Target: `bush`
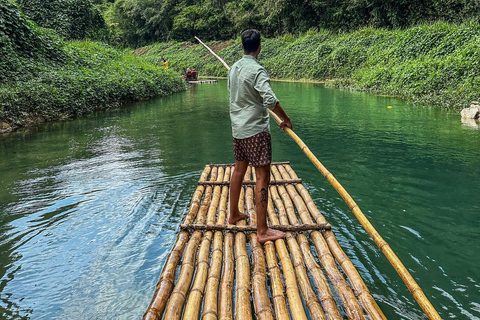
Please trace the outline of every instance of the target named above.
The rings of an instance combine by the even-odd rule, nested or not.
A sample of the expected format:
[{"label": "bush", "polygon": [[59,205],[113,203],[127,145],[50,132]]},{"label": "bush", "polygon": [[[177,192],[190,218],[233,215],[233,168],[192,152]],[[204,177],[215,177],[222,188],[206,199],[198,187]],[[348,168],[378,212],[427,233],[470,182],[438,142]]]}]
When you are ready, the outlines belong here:
[{"label": "bush", "polygon": [[[327,85],[356,89],[396,96],[411,101],[457,108],[468,106],[471,100],[479,100],[480,64],[480,24],[473,20],[460,25],[437,23],[420,25],[404,30],[393,30],[366,28],[351,32],[334,33],[322,30],[317,32],[310,31],[303,35],[295,37],[288,35],[263,41],[260,61],[266,68],[272,78],[324,80],[335,79]],[[163,55],[169,59],[171,67],[181,72],[188,67],[198,70],[201,75],[226,76],[226,71],[220,63],[199,44],[169,42],[146,47],[146,58],[153,61]],[[241,57],[240,39],[222,44],[215,41],[209,44],[214,48],[224,48],[216,51],[230,65]]]}]

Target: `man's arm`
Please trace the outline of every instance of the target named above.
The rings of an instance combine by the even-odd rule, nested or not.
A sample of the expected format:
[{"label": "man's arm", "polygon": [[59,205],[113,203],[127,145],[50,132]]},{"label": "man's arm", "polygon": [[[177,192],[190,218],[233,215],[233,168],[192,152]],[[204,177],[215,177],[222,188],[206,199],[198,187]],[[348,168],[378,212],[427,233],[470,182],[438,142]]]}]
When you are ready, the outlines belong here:
[{"label": "man's arm", "polygon": [[283,127],[287,127],[291,129],[292,129],[292,124],[290,119],[283,108],[278,101],[277,103],[273,109],[272,111],[283,120],[280,124],[279,126],[283,131]]}]

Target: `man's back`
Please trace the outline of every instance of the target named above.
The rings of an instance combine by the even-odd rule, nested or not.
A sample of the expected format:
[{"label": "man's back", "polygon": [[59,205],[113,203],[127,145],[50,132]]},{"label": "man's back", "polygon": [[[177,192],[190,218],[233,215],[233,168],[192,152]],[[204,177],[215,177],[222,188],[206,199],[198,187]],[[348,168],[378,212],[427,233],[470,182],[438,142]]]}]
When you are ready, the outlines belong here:
[{"label": "man's back", "polygon": [[252,55],[245,55],[233,65],[228,74],[228,86],[230,98],[230,113],[232,124],[232,136],[238,139],[244,139],[261,132],[270,132],[268,109],[273,109],[278,101],[270,86],[269,78],[266,71]]}]

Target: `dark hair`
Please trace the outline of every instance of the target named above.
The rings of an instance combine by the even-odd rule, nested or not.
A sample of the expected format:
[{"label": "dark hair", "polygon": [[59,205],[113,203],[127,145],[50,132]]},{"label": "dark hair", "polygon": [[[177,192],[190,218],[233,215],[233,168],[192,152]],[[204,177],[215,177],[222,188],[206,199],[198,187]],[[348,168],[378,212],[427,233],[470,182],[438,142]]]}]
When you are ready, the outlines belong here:
[{"label": "dark hair", "polygon": [[242,43],[244,50],[245,53],[248,53],[255,52],[258,48],[260,44],[261,40],[260,33],[258,30],[254,29],[250,29],[243,31],[241,35]]}]

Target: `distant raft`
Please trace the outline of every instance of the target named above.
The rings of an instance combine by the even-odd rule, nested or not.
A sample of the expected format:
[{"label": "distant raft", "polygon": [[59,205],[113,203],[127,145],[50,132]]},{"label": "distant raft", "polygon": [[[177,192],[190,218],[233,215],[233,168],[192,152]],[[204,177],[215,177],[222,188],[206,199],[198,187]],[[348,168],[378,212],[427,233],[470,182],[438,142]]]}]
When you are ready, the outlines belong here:
[{"label": "distant raft", "polygon": [[249,167],[245,176],[239,207],[250,215],[247,225],[244,219],[233,225],[227,224],[229,191],[229,182],[233,168],[232,164],[205,165],[177,239],[166,261],[152,300],[143,318],[148,320],[157,319],[254,319],[386,319],[351,261],[340,247],[330,226],[317,208],[308,192],[288,162],[272,163],[268,210],[268,222],[270,227],[285,231],[287,235],[285,239],[269,241],[262,245],[258,241],[256,233],[256,214],[254,204],[254,168]]}]

